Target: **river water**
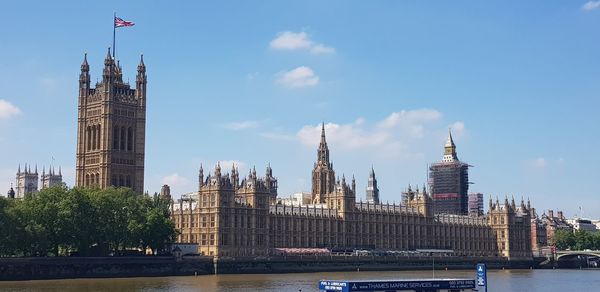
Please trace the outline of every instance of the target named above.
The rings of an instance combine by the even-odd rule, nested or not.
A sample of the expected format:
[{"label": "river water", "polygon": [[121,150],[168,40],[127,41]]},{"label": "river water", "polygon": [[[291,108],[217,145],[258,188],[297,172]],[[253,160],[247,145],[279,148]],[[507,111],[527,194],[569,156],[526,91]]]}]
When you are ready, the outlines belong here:
[{"label": "river water", "polygon": [[[0,291],[108,291],[112,292],[121,291],[269,291],[318,291],[317,284],[320,279],[390,279],[413,278],[432,278],[432,271],[408,271],[396,272],[339,272],[317,273],[274,274],[199,276],[140,278],[82,279],[10,282],[0,282]],[[600,269],[594,270],[489,270],[488,275],[489,291],[525,291],[529,292],[540,291],[582,291],[587,292],[600,291]],[[459,278],[475,278],[475,270],[471,271],[435,271],[436,278],[452,277]]]}]

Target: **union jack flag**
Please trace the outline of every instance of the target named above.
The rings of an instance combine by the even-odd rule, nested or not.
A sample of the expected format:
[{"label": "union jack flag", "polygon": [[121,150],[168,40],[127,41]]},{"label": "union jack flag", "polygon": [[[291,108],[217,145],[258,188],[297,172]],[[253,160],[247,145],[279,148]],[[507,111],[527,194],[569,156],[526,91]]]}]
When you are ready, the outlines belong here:
[{"label": "union jack flag", "polygon": [[135,24],[135,23],[130,21],[126,21],[118,17],[115,17],[114,22],[114,26],[117,27],[123,27],[134,26]]}]

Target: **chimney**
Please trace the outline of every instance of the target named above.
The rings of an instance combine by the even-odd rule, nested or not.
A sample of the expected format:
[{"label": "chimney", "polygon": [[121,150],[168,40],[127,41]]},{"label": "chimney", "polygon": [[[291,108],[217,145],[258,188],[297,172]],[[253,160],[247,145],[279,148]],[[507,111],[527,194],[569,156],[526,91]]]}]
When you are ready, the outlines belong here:
[{"label": "chimney", "polygon": [[537,218],[536,210],[535,208],[531,208],[531,212],[532,218]]},{"label": "chimney", "polygon": [[550,218],[554,218],[554,211],[552,210],[548,210],[548,217]]},{"label": "chimney", "polygon": [[563,220],[564,219],[563,212],[561,211],[557,211],[558,217],[559,219]]}]

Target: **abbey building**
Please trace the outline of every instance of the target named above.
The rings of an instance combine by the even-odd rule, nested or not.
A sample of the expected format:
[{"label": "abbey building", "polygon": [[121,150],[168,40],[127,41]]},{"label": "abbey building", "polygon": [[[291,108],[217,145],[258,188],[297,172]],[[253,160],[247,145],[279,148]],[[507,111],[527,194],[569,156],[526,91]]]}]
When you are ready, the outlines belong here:
[{"label": "abbey building", "polygon": [[213,172],[204,177],[204,169],[200,167],[198,192],[185,197],[171,205],[171,215],[176,227],[180,232],[178,242],[197,243],[201,254],[211,256],[256,256],[269,255],[273,248],[357,248],[395,250],[438,249],[453,250],[455,255],[472,256],[497,256],[509,258],[531,258],[530,233],[530,206],[523,203],[517,206],[514,202],[490,203],[489,213],[484,216],[472,217],[453,214],[435,214],[433,199],[424,186],[421,190],[408,187],[404,195],[406,204],[384,204],[379,202],[379,193],[373,169],[370,176],[367,191],[369,198],[366,202],[356,202],[356,185],[354,177],[348,184],[345,177],[337,178],[331,162],[323,126],[316,162],[312,172],[312,190],[310,204],[283,204],[277,200],[277,179],[273,176],[271,166],[267,167],[264,177],[259,177],[254,169],[241,181],[237,168],[233,166],[230,173],[223,173],[220,165],[216,166]]}]

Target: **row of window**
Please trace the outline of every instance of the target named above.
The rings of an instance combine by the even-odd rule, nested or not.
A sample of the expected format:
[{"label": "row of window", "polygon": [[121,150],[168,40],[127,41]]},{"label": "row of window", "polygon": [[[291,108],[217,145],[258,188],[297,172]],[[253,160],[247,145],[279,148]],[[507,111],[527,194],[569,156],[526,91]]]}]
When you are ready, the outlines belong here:
[{"label": "row of window", "polygon": [[135,137],[132,127],[114,126],[113,133],[113,150],[130,151],[134,151],[134,147]]},{"label": "row of window", "polygon": [[87,146],[87,150],[95,150],[100,149],[101,132],[101,128],[100,125],[91,125],[86,128]]},{"label": "row of window", "polygon": [[[113,150],[130,151],[134,151],[135,139],[135,135],[134,131],[132,127],[115,126],[113,130]],[[100,145],[102,137],[101,125],[91,125],[86,128],[87,145],[86,146],[87,150],[96,150],[100,149]]]}]

